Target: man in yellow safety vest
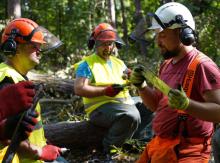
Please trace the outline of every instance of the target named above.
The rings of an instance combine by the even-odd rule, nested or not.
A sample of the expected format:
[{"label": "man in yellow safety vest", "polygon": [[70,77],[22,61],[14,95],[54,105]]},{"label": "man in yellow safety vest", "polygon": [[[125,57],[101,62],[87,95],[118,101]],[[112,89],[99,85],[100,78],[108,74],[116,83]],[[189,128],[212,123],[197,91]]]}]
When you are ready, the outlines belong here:
[{"label": "man in yellow safety vest", "polygon": [[127,80],[123,80],[123,72],[129,73],[129,70],[126,66],[124,62],[113,55],[114,51],[121,47],[123,45],[123,41],[119,38],[116,31],[110,24],[106,23],[101,23],[95,27],[89,39],[88,46],[91,49],[95,48],[96,53],[86,57],[81,61],[75,65],[76,75],[76,79],[74,84],[75,92],[78,95],[82,96],[85,107],[85,112],[90,116],[90,120],[93,124],[109,129],[103,140],[104,153],[111,154],[111,150],[112,146],[120,147],[125,141],[127,139],[131,138],[138,127],[141,121],[139,112],[135,106],[127,88],[123,87],[127,84]]},{"label": "man in yellow safety vest", "polygon": [[[27,89],[31,84],[27,82],[21,82],[28,80],[27,75],[28,71],[32,69],[40,63],[41,53],[58,47],[63,43],[56,37],[46,29],[40,26],[32,20],[25,18],[19,18],[13,20],[7,24],[2,35],[1,44],[1,48],[6,58],[6,60],[0,64],[0,89],[3,91],[16,84],[23,88],[23,92],[25,95],[25,89]],[[37,123],[31,130],[34,130],[30,134],[28,138],[21,142],[19,148],[17,152],[20,162],[25,163],[35,162],[38,163],[42,162],[47,161],[66,162],[66,160],[61,158],[62,160],[60,161],[60,148],[52,145],[47,145],[42,124],[42,120],[40,114],[41,109],[39,103],[38,103],[36,107],[36,112],[31,112],[26,116],[29,122],[32,118],[37,116],[30,116],[37,112],[38,112]],[[14,116],[1,121],[0,130],[1,128],[1,145],[2,149],[1,154],[5,152],[5,148],[7,145],[7,143],[2,143],[11,139],[14,130],[20,118],[20,113]],[[28,100],[25,103],[31,104],[34,92],[29,92],[24,100]],[[19,94],[15,94],[12,96],[10,96],[11,100],[17,101]],[[7,95],[3,101],[7,103]],[[30,95],[32,99],[28,98]]]}]

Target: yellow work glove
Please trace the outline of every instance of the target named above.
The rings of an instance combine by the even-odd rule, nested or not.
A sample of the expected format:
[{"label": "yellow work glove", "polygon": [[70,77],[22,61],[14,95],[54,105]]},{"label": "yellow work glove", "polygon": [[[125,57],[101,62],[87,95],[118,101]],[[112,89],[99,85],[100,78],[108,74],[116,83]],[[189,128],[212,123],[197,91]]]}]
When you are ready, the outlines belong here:
[{"label": "yellow work glove", "polygon": [[135,67],[134,68],[131,73],[130,80],[131,83],[139,89],[144,88],[146,86],[145,77],[143,76],[144,68],[144,67],[140,65]]},{"label": "yellow work glove", "polygon": [[178,110],[183,110],[187,109],[187,108],[189,105],[189,99],[186,95],[182,87],[181,88],[180,90],[176,89],[171,89],[168,95],[168,104],[171,108],[180,109]]}]

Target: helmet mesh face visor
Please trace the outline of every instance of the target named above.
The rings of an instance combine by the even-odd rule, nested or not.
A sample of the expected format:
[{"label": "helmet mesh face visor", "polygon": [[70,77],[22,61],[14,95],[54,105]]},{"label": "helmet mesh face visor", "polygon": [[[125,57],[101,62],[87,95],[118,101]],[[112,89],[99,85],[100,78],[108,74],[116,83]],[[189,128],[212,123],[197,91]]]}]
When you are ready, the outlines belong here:
[{"label": "helmet mesh face visor", "polygon": [[[32,40],[31,38],[31,42],[41,43],[40,50],[42,52],[47,52],[52,50],[58,47],[63,44],[60,40],[59,38],[58,38],[46,29],[44,27],[38,26],[40,27],[37,27],[36,31],[33,35]],[[39,41],[35,40],[35,35],[39,34],[40,32],[42,36],[43,34],[43,41],[41,42],[37,42]]]},{"label": "helmet mesh face visor", "polygon": [[149,17],[143,17],[139,22],[135,28],[132,32],[129,37],[130,40],[131,38],[131,41],[147,41],[147,42],[152,40],[153,39],[155,35],[154,31],[150,30],[149,29],[149,21],[150,23],[149,19],[148,21]]}]

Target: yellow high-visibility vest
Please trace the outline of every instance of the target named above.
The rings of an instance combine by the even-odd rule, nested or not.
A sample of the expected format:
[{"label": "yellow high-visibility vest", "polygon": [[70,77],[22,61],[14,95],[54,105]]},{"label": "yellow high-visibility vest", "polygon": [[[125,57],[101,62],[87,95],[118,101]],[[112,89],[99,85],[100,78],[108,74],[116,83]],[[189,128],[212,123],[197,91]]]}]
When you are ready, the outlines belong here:
[{"label": "yellow high-visibility vest", "polygon": [[[4,147],[4,148],[0,150],[0,161],[1,163],[7,150],[8,146]],[[20,163],[19,160],[18,156],[16,153],[12,161],[12,163]]]},{"label": "yellow high-visibility vest", "polygon": [[[123,73],[125,66],[124,62],[121,60],[113,56],[110,56],[110,60],[112,64],[112,68],[110,68],[107,62],[99,56],[95,54],[93,54],[89,56],[84,58],[83,60],[79,62],[74,65],[76,71],[79,65],[82,61],[86,61],[92,73],[94,78],[94,82],[91,83],[91,85],[98,86],[107,86],[113,84],[126,84],[127,81],[122,79]],[[128,104],[134,104],[133,100],[132,100],[128,89],[126,89],[122,91],[117,95],[115,97],[103,96],[96,97],[90,98],[83,97],[83,101],[86,109],[85,110],[88,115],[98,107],[106,103],[112,102]]]},{"label": "yellow high-visibility vest", "polygon": [[[38,120],[38,124],[37,124],[35,129],[34,130],[30,135],[28,139],[30,143],[31,144],[35,145],[39,147],[42,147],[46,145],[46,139],[44,135],[44,129],[43,131],[42,121],[40,113],[41,113],[41,109],[39,103],[38,103],[36,107],[36,111],[39,113]],[[16,71],[16,70],[4,63],[1,63],[0,66],[0,82],[4,80],[5,77],[7,77],[11,78],[14,82],[15,83],[19,83],[17,82],[23,81],[25,80],[23,76]],[[20,162],[25,163],[43,163],[43,161],[39,160],[31,160],[19,154]],[[4,148],[4,147],[1,143],[1,147]]]}]

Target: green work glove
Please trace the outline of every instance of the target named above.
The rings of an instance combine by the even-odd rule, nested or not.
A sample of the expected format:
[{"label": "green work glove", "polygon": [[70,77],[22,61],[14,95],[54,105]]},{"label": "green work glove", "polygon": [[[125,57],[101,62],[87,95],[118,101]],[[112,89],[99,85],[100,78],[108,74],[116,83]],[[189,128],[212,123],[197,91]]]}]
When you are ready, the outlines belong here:
[{"label": "green work glove", "polygon": [[183,110],[187,109],[187,108],[189,105],[189,99],[186,95],[182,87],[181,86],[180,90],[176,89],[171,89],[168,95],[168,104],[171,108],[180,109],[178,110]]},{"label": "green work glove", "polygon": [[143,73],[145,69],[143,66],[140,65],[135,67],[134,68],[131,73],[130,80],[131,83],[135,86],[140,89],[145,87],[146,86],[145,77],[144,78]]}]

